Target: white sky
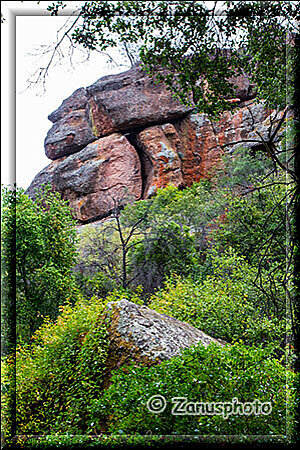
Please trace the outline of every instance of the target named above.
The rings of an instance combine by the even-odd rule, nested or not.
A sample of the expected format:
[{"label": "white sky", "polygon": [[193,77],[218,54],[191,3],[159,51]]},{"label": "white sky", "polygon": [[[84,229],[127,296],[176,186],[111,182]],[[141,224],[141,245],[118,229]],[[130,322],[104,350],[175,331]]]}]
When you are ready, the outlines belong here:
[{"label": "white sky", "polygon": [[[50,1],[42,1],[38,6],[36,2],[27,1],[22,3],[9,1],[11,2],[1,2],[1,11],[4,15],[6,20],[1,26],[1,57],[2,61],[1,82],[1,106],[2,110],[1,131],[1,184],[7,184],[12,182],[9,167],[9,160],[14,155],[13,130],[13,117],[11,113],[14,103],[14,92],[9,88],[13,87],[10,82],[14,76],[10,67],[11,58],[14,51],[9,31],[12,24],[6,8],[17,10],[16,27],[16,178],[17,186],[27,188],[36,174],[43,168],[51,162],[45,155],[43,142],[48,131],[52,124],[46,117],[62,103],[73,91],[82,86],[88,86],[104,75],[127,70],[123,67],[111,68],[107,66],[105,58],[99,53],[92,53],[89,61],[78,65],[72,70],[65,59],[65,63],[51,68],[47,79],[46,92],[42,94],[42,88],[26,89],[26,79],[40,66],[35,57],[28,55],[42,44],[48,44],[55,42],[57,30],[66,21],[67,17],[35,16],[29,16],[30,12],[35,15],[38,10],[45,11]],[[27,16],[17,15],[24,14],[25,9]],[[78,57],[82,60],[80,52]]]},{"label": "white sky", "polygon": [[[75,68],[71,70],[67,58],[63,59],[61,64],[50,68],[46,86],[46,92],[42,93],[41,86],[36,86],[32,89],[26,89],[28,77],[40,67],[46,65],[49,60],[49,56],[40,62],[32,54],[42,45],[55,43],[58,29],[68,20],[66,16],[52,17],[46,10],[51,1],[41,1],[39,6],[36,1],[1,1],[1,11],[5,18],[5,22],[1,24],[1,106],[2,110],[1,131],[1,184],[13,183],[11,166],[16,154],[16,178],[17,186],[27,188],[37,173],[51,162],[44,154],[44,140],[49,129],[52,124],[46,117],[61,104],[77,88],[90,85],[99,78],[110,73],[116,73],[126,70],[128,66],[109,67],[103,55],[93,51],[88,62],[75,64]],[[11,32],[13,21],[9,11],[16,11],[16,73],[12,66],[13,56],[15,51]],[[120,56],[114,51],[109,53],[120,62]],[[82,59],[82,54],[78,51],[75,55],[75,60]],[[69,5],[78,6],[85,2],[68,2]],[[14,121],[16,125],[16,150],[14,143]],[[16,93],[12,81],[16,75]],[[214,2],[206,2],[210,8]],[[16,114],[14,114],[14,104],[16,100]]]}]

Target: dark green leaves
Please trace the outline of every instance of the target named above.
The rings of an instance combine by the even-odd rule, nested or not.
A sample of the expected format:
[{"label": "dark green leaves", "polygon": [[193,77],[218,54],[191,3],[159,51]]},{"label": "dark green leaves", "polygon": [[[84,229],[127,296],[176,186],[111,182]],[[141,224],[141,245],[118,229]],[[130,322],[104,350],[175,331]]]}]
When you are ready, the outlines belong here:
[{"label": "dark green leaves", "polygon": [[[41,316],[50,314],[53,318],[57,314],[59,305],[76,295],[75,283],[70,271],[75,261],[75,249],[76,233],[70,209],[65,202],[61,200],[59,194],[51,192],[50,188],[45,187],[34,202],[21,189],[13,190],[5,189],[3,196],[2,235],[2,245],[3,265],[8,268],[3,274],[5,280],[12,276],[15,280],[16,292],[16,322],[18,339],[28,340],[33,332],[41,322]],[[11,247],[13,240],[15,244],[15,273],[11,273],[10,262],[14,257],[11,253]],[[9,302],[9,292],[5,299]]]},{"label": "dark green leaves", "polygon": [[[137,44],[139,48],[139,56],[143,66],[152,77],[164,82],[182,102],[189,103],[191,94],[197,110],[214,116],[225,110],[229,109],[233,106],[224,100],[232,95],[229,78],[244,68],[258,88],[258,96],[266,100],[270,106],[284,106],[286,97],[286,64],[293,59],[293,54],[286,49],[292,48],[292,35],[296,29],[295,20],[299,15],[299,3],[284,1],[262,2],[256,1],[216,2],[212,9],[200,2],[158,1],[137,2],[133,1],[119,2],[104,1],[102,2],[85,2],[80,14],[84,21],[76,29],[73,35],[74,41],[93,50],[104,50],[122,44]],[[163,79],[156,73],[159,66],[169,70],[172,76]]]}]

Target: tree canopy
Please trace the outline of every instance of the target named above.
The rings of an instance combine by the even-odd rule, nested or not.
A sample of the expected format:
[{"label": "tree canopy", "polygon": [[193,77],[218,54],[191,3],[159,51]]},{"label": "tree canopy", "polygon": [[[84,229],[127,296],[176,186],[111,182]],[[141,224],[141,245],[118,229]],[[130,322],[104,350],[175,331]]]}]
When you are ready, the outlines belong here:
[{"label": "tree canopy", "polygon": [[[164,81],[182,101],[187,102],[193,100],[198,111],[214,115],[233,106],[228,100],[232,94],[232,86],[229,82],[231,77],[246,71],[257,86],[258,97],[262,98],[271,106],[285,107],[286,102],[287,75],[292,74],[294,70],[293,45],[300,9],[298,2],[282,1],[217,1],[213,2],[193,1],[94,1],[83,3],[79,12],[79,19],[72,30],[72,40],[91,50],[106,51],[121,44],[126,47],[129,56],[134,47],[145,69],[159,81]],[[57,15],[60,8],[68,4],[63,2],[57,2],[48,7],[53,15]],[[167,74],[157,70],[158,66],[167,70]]]}]

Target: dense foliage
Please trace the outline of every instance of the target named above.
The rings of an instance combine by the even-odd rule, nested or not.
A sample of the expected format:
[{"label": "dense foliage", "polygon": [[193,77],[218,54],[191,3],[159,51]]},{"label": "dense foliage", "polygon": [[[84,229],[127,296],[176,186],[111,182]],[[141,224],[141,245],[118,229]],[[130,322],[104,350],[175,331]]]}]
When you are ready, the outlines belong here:
[{"label": "dense foliage", "polygon": [[[13,199],[17,200],[15,212],[18,226],[16,259],[18,268],[25,254],[30,270],[30,292],[35,296],[37,310],[54,318],[59,304],[60,316],[56,319],[38,317],[43,323],[27,345],[18,346],[14,373],[14,355],[8,356],[4,363],[3,389],[4,423],[9,423],[14,386],[16,380],[17,428],[20,434],[96,434],[109,432],[119,435],[136,433],[136,437],[145,433],[178,435],[235,434],[274,436],[286,432],[290,435],[295,425],[296,377],[292,370],[292,352],[293,314],[287,314],[287,291],[292,299],[293,287],[288,280],[292,266],[286,267],[287,250],[285,233],[286,205],[294,191],[294,185],[273,170],[272,161],[262,153],[252,156],[241,148],[224,157],[222,170],[210,179],[180,190],[172,186],[159,190],[156,196],[119,209],[111,219],[100,226],[88,225],[80,232],[74,278],[71,272],[74,256],[75,235],[69,211],[55,194],[41,195],[35,204],[22,192],[6,193],[3,248],[8,252],[9,232],[13,233]],[[210,335],[226,342],[225,346],[197,347],[184,351],[182,355],[151,368],[142,366],[122,367],[113,374],[109,388],[104,389],[109,344],[107,322],[104,315],[105,303],[127,299],[188,323]],[[218,415],[189,415],[177,416],[169,413],[172,397],[184,397],[191,401],[230,401],[235,397],[241,402],[272,402],[271,415],[232,415],[226,419]],[[146,406],[150,396],[162,394],[168,401],[166,410],[160,414],[150,413]],[[17,272],[17,308],[27,307],[22,274]],[[60,274],[59,279],[48,284],[46,275],[52,266],[51,276]],[[101,441],[103,445],[118,444],[110,439]],[[55,442],[47,438],[42,444]],[[74,442],[69,438],[60,442]],[[267,175],[268,184],[262,184]]]},{"label": "dense foliage", "polygon": [[[88,302],[80,299],[75,306],[60,307],[61,315],[53,324],[48,319],[34,335],[34,344],[17,348],[17,431],[21,434],[53,434],[58,432],[62,434],[98,434],[104,431],[114,433],[145,433],[150,430],[153,434],[204,434],[209,433],[220,434],[260,434],[264,435],[283,434],[285,430],[286,407],[288,407],[288,432],[292,426],[296,401],[296,376],[292,371],[286,370],[273,353],[272,346],[246,346],[240,342],[223,347],[213,344],[207,347],[199,346],[183,351],[182,355],[150,368],[133,366],[119,369],[113,376],[109,388],[103,392],[102,386],[108,347],[107,332],[107,321],[103,314],[103,303],[95,298]],[[257,398],[261,403],[272,402],[272,414],[256,416],[240,415],[231,416],[225,420],[219,415],[189,415],[177,416],[171,414],[169,408],[161,415],[150,413],[145,406],[151,395],[163,394],[169,401],[174,397],[185,397],[191,401],[230,401],[235,397],[241,402],[252,402]],[[9,392],[10,358],[5,365],[3,380],[4,388]]]},{"label": "dense foliage", "polygon": [[[214,343],[206,348],[200,345],[183,351],[181,356],[147,369],[143,367],[128,367],[115,373],[111,385],[105,392],[102,398],[94,401],[91,409],[96,424],[108,417],[108,430],[114,434],[151,433],[158,435],[178,434],[183,435],[213,434],[228,435],[242,434],[249,435],[277,435],[290,433],[295,411],[294,407],[297,396],[295,384],[290,388],[296,378],[294,373],[286,371],[276,359],[270,359],[269,351],[258,347],[248,347],[236,342],[236,344],[221,348]],[[234,397],[240,402],[253,402],[258,398],[261,403],[272,402],[272,412],[266,415],[244,414],[229,415],[224,421],[223,415],[195,414],[176,415],[171,413],[171,399],[181,397],[190,402],[231,402]],[[167,401],[166,410],[160,413],[153,413],[146,404],[153,395],[162,395]],[[286,404],[286,396],[289,396],[290,404]]]},{"label": "dense foliage", "polygon": [[[212,274],[207,276],[204,281],[178,278],[167,282],[164,288],[151,297],[149,307],[188,323],[212,336],[223,339],[228,342],[232,342],[236,340],[241,340],[248,345],[259,344],[268,345],[281,354],[284,348],[287,329],[287,325],[284,317],[279,318],[273,304],[269,304],[265,296],[253,282],[256,276],[256,270],[248,264],[244,257],[239,257],[232,249],[227,253],[220,256],[213,256],[211,261],[212,269]],[[285,299],[284,291],[282,292],[282,303]]]},{"label": "dense foliage", "polygon": [[151,292],[161,285],[168,275],[175,273],[179,273],[186,276],[196,271],[200,266],[195,245],[195,239],[191,236],[187,227],[183,227],[171,220],[167,223],[153,224],[150,229],[152,237],[140,239],[138,243],[132,247],[130,254],[130,270],[134,277],[135,283],[143,286],[147,292]]},{"label": "dense foliage", "polygon": [[[130,288],[134,286],[143,285],[146,292],[151,292],[157,287],[161,286],[166,277],[174,272],[186,275],[199,268],[196,247],[196,238],[190,234],[188,227],[171,220],[166,223],[164,218],[154,204],[153,212],[152,201],[148,203],[140,201],[130,208],[126,208],[125,212],[98,226],[88,225],[81,233],[81,237],[78,249],[78,263],[76,267],[77,279],[84,279],[80,283],[85,294],[97,293],[105,295],[115,287]],[[91,288],[90,293],[86,288],[88,284]],[[174,188],[170,187],[171,193]],[[162,197],[165,192],[161,191]]]},{"label": "dense foliage", "polygon": [[[61,200],[59,194],[51,192],[46,186],[39,194],[35,202],[26,195],[22,189],[4,189],[2,197],[2,275],[4,303],[4,329],[5,327],[5,317],[9,310],[15,307],[16,330],[18,342],[23,340],[27,341],[43,320],[44,315],[56,316],[58,312],[58,306],[69,300],[73,302],[77,291],[71,270],[75,262],[76,252],[76,233],[71,213],[66,202]],[[9,290],[10,282],[15,283],[16,295],[16,306]],[[15,266],[11,268],[11,260],[15,257]],[[11,249],[16,250],[12,256]]]},{"label": "dense foliage", "polygon": [[[108,345],[106,321],[103,315],[103,303],[95,298],[91,303],[81,298],[73,307],[69,305],[60,306],[60,315],[54,323],[48,317],[32,337],[34,343],[18,346],[16,354],[16,380],[17,384],[16,401],[16,434],[42,434],[52,432],[82,434],[93,431],[93,425],[86,407],[92,399],[99,398],[101,393]],[[10,368],[14,358],[7,357],[3,379],[4,389],[9,392],[13,387]],[[5,409],[9,407],[9,395],[4,400],[4,419],[10,420],[9,414],[5,415]]]}]

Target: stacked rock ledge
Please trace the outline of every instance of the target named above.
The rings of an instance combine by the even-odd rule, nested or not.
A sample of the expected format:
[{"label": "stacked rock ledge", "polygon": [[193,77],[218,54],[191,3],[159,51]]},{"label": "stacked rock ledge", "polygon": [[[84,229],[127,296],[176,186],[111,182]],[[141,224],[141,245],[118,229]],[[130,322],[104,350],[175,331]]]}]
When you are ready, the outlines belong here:
[{"label": "stacked rock ledge", "polygon": [[175,99],[163,83],[155,84],[141,68],[137,66],[123,73],[103,77],[87,88],[79,88],[72,95],[62,102],[61,106],[47,117],[54,123],[45,138],[45,153],[53,161],[36,176],[27,190],[30,197],[34,198],[36,189],[47,183],[69,201],[76,219],[81,223],[91,222],[109,216],[115,200],[122,205],[131,200],[151,197],[157,190],[171,184],[182,189],[204,178],[209,178],[214,170],[219,167],[224,148],[230,146],[234,148],[240,141],[244,146],[253,147],[258,128],[261,136],[268,131],[270,122],[268,118],[272,112],[262,103],[256,104],[251,99],[255,96],[253,87],[246,76],[240,76],[233,80],[237,85],[236,92],[240,106],[236,111],[223,113],[218,121],[212,123],[206,114],[193,113],[193,107],[187,107]]},{"label": "stacked rock ledge", "polygon": [[123,205],[129,200],[138,200],[142,196],[141,166],[137,153],[125,136],[119,133],[115,133],[109,136],[99,139],[89,144],[82,150],[70,156],[54,161],[39,173],[33,181],[27,191],[30,197],[34,198],[36,189],[42,184],[50,183],[53,190],[60,192],[63,198],[68,200],[74,215],[80,222],[88,222],[97,218],[103,218],[114,208],[114,200]]}]

